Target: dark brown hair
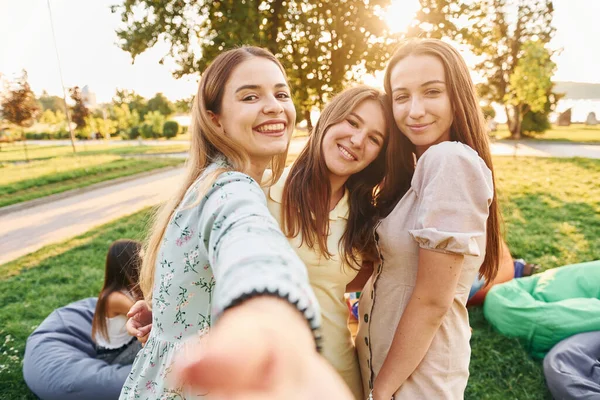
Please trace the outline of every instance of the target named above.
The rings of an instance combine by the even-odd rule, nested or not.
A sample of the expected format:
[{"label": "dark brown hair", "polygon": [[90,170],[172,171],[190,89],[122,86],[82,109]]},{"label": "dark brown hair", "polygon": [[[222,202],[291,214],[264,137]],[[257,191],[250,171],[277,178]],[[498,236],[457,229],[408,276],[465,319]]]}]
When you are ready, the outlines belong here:
[{"label": "dark brown hair", "polygon": [[[294,237],[301,233],[302,240],[312,249],[317,248],[326,259],[332,256],[327,246],[327,238],[329,234],[329,210],[331,191],[328,171],[323,153],[322,142],[330,127],[345,120],[358,105],[367,100],[376,101],[382,106],[386,120],[386,130],[392,124],[391,113],[385,96],[375,89],[364,86],[357,86],[346,90],[335,96],[324,109],[306,145],[291,168],[283,190],[282,211],[282,230],[289,237]],[[363,170],[352,175],[347,181],[345,186],[349,193],[349,213],[347,226],[339,245],[340,254],[345,262],[355,269],[360,259],[371,260],[377,258],[373,236],[376,213],[374,202],[374,190],[383,178],[385,171],[385,158],[388,139],[388,134],[376,159]]]},{"label": "dark brown hair", "polygon": [[109,248],[106,258],[104,284],[102,289],[99,295],[92,323],[92,337],[94,341],[97,333],[99,333],[109,341],[106,325],[107,307],[108,298],[112,293],[125,291],[131,294],[135,300],[141,300],[143,296],[138,284],[139,271],[141,266],[141,257],[140,253],[142,249],[141,243],[133,240],[124,239],[113,242]]},{"label": "dark brown hair", "polygon": [[[488,211],[486,254],[479,273],[489,282],[493,280],[498,270],[501,233],[501,219],[495,189],[495,179],[485,122],[468,68],[458,51],[450,45],[438,39],[411,39],[402,43],[390,60],[385,73],[384,86],[391,102],[393,102],[391,82],[391,73],[398,62],[410,55],[430,55],[440,60],[444,66],[446,83],[453,112],[453,120],[450,130],[450,140],[460,142],[475,150],[491,171],[494,184],[494,197]],[[414,157],[415,147],[394,123],[390,130],[392,137],[388,148],[387,167],[388,171],[380,193],[379,199],[383,216],[389,214],[408,189],[414,172]]]}]

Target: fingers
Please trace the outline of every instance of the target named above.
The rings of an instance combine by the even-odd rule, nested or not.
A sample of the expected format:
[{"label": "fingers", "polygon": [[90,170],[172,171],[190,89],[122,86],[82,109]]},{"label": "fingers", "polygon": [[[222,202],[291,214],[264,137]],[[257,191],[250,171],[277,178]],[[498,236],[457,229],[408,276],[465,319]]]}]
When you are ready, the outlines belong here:
[{"label": "fingers", "polygon": [[273,359],[271,350],[267,345],[267,340],[247,325],[245,319],[227,320],[224,316],[219,327],[212,332],[204,345],[196,346],[192,351],[187,351],[183,358],[177,361],[178,375],[185,384],[195,389],[201,389],[216,394],[233,395],[237,393],[258,391],[268,386],[274,371]]},{"label": "fingers", "polygon": [[131,307],[127,314],[127,317],[130,318],[137,314],[141,313],[145,311],[149,311],[148,303],[144,300],[139,300]]},{"label": "fingers", "polygon": [[139,336],[148,336],[151,331],[152,327],[152,324],[147,324],[149,325],[141,326],[138,328]]}]

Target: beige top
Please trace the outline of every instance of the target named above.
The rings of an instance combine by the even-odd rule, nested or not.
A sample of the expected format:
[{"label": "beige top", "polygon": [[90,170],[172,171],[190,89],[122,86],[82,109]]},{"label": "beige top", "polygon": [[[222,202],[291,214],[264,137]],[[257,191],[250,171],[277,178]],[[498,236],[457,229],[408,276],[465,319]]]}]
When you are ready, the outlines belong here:
[{"label": "beige top", "polygon": [[419,247],[438,251],[466,255],[453,301],[422,362],[395,394],[394,399],[462,399],[469,375],[470,347],[470,332],[466,303],[470,287],[484,259],[486,243],[486,223],[493,194],[493,182],[491,173],[484,162],[472,148],[457,142],[444,142],[430,147],[418,160],[410,188],[393,210],[378,226],[376,236],[381,260],[362,292],[359,308],[359,330],[356,340],[365,392],[369,391],[386,357],[400,319],[413,291],[417,276]]},{"label": "beige top", "polygon": [[[344,299],[345,287],[357,276],[357,271],[352,269],[340,259],[339,248],[339,242],[346,228],[349,209],[348,199],[349,195],[347,191],[329,215],[329,224],[330,234],[327,241],[329,251],[333,258],[327,259],[318,252],[308,247],[306,243],[302,244],[300,235],[288,240],[307,268],[310,283],[321,307],[322,323],[322,354],[334,367],[350,388],[356,399],[362,399],[363,395],[362,385],[356,352],[348,326],[349,311]],[[270,211],[281,226],[281,205],[284,185],[290,169],[286,169],[277,183],[268,189],[267,204]]]}]

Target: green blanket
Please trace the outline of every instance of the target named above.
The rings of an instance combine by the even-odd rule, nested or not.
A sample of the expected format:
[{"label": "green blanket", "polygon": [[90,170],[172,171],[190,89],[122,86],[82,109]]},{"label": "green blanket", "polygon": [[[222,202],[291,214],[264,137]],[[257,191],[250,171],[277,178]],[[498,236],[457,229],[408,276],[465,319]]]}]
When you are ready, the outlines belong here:
[{"label": "green blanket", "polygon": [[529,277],[517,279],[494,286],[487,295],[484,305],[484,317],[503,335],[520,339],[532,357],[541,358],[558,342],[573,335],[584,332],[600,330],[600,260],[560,267]]}]

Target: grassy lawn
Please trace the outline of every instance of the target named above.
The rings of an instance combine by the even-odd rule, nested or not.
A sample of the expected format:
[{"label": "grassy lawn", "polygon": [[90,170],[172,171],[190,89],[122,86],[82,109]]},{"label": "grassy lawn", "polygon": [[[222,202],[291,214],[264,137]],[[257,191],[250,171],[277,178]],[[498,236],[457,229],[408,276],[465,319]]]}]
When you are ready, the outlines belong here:
[{"label": "grassy lawn", "polygon": [[[600,259],[600,160],[574,159],[520,159],[496,157],[495,162],[501,203],[504,213],[508,242],[514,256],[552,268],[568,263]],[[0,266],[0,383],[3,399],[34,399],[22,380],[21,365],[26,338],[53,309],[82,298],[97,295],[102,283],[104,258],[109,244],[118,237],[139,239],[147,224],[148,210],[119,220],[91,231],[79,237],[60,244],[46,247],[37,252]],[[517,341],[508,339],[494,332],[484,319],[480,307],[469,310],[473,328],[471,374],[466,395],[466,399],[550,399],[545,385],[540,361],[530,359]]]},{"label": "grassy lawn", "polygon": [[157,158],[146,158],[142,160],[134,158],[123,158],[118,155],[105,154],[96,156],[60,156],[49,159],[20,164],[1,164],[0,189],[0,207],[6,206],[94,184],[159,168],[181,164],[183,160],[179,159]]},{"label": "grassy lawn", "polygon": [[[570,126],[564,127],[553,125],[552,129],[540,135],[535,136],[536,141],[537,140],[564,142],[575,142],[600,144],[600,126],[587,126],[583,124],[573,124]],[[507,139],[510,135],[506,124],[500,124],[496,133],[496,139]]]},{"label": "grassy lawn", "polygon": [[[115,155],[138,154],[176,153],[188,151],[189,146],[184,143],[177,143],[156,146],[150,145],[108,144],[89,144],[79,142],[76,146],[77,156],[90,155],[111,154]],[[30,160],[40,160],[53,158],[59,156],[73,156],[72,147],[69,145],[28,145],[28,154]],[[10,144],[2,144],[0,152],[0,163],[5,162],[17,162],[26,160],[25,151],[22,143],[15,142]]]}]

